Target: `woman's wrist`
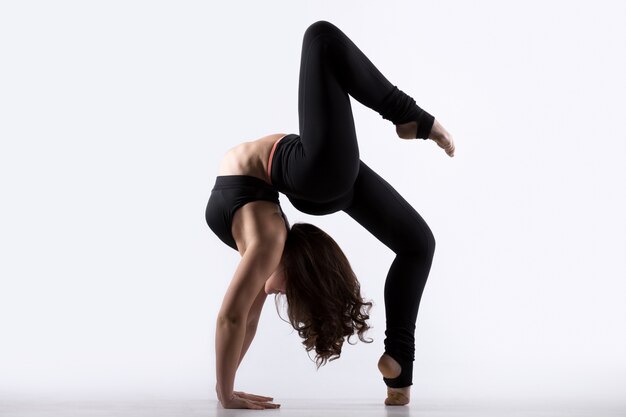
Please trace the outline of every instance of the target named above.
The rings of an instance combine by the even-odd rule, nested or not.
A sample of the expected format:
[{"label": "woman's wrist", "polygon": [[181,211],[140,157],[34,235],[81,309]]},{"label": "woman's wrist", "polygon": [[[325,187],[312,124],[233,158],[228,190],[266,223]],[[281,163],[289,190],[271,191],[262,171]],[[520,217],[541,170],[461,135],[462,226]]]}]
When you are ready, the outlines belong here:
[{"label": "woman's wrist", "polygon": [[224,403],[224,401],[232,400],[234,397],[234,392],[231,392],[230,395],[223,395],[220,391],[217,384],[216,385],[215,390],[216,388],[216,393],[218,400],[220,403]]}]

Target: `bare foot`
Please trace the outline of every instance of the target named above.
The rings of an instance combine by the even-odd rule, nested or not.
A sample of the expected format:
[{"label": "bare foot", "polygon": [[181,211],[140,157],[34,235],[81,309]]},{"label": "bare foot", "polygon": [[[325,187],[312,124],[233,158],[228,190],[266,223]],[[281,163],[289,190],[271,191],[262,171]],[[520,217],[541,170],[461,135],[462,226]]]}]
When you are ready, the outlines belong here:
[{"label": "bare foot", "polygon": [[[447,153],[450,157],[454,156],[455,147],[452,135],[441,125],[437,119],[435,119],[428,138],[432,140]],[[406,139],[408,140],[416,138],[417,126],[417,122],[412,121],[407,123],[395,125],[397,134],[402,139]]]},{"label": "bare foot", "polygon": [[[387,387],[387,397],[384,401],[385,405],[405,405],[409,403],[410,399],[410,386],[398,388]],[[384,378],[395,378],[400,375],[402,369],[398,362],[386,353],[384,353],[379,360],[378,367]]]},{"label": "bare foot", "polygon": [[385,405],[394,406],[407,405],[410,401],[410,387],[397,388],[387,387],[387,397],[384,401]]},{"label": "bare foot", "polygon": [[436,142],[438,146],[445,150],[445,151],[450,157],[454,156],[455,147],[453,138],[451,134],[435,119],[433,126],[429,135],[429,139],[431,139]]}]

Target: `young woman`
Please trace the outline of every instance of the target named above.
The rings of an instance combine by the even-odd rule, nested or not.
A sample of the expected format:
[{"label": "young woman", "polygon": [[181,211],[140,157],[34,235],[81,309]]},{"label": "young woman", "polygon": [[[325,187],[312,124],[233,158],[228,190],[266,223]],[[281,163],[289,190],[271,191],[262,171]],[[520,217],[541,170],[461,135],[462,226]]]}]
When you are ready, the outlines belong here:
[{"label": "young woman", "polygon": [[386,405],[408,405],[415,349],[414,334],[419,303],[429,273],[435,246],[433,235],[424,220],[390,185],[360,160],[349,95],[395,124],[397,135],[403,139],[431,139],[453,157],[455,148],[452,137],[431,115],[419,107],[412,98],[390,83],[354,43],[337,27],[326,21],[318,21],[309,26],[304,34],[299,79],[299,134],[276,133],[232,148],[223,158],[206,210],[206,222],[222,241],[240,253],[241,259],[223,300],[216,323],[216,393],[223,408],[278,408],[271,398],[235,391],[234,382],[237,369],[253,338],[266,296],[277,293],[286,294],[290,322],[302,338],[307,351],[315,350],[317,367],[339,357],[344,339],[356,333],[362,342],[371,305],[361,298],[359,284],[343,252],[327,234],[311,224],[289,224],[279,204],[278,192],[285,194],[296,209],[309,214],[322,215],[343,210],[397,254],[386,278],[384,293],[386,318],[385,351],[377,363],[387,389]]}]

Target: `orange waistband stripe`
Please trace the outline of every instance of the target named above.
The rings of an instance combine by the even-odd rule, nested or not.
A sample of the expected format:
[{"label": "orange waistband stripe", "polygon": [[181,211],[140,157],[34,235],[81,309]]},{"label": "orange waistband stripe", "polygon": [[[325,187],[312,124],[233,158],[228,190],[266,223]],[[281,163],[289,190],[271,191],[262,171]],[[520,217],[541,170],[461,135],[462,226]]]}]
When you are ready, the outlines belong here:
[{"label": "orange waistband stripe", "polygon": [[274,144],[271,150],[269,158],[267,172],[269,183],[272,184],[271,179],[271,170],[273,158],[276,148],[278,144],[286,135],[284,135],[284,136],[278,139]]}]

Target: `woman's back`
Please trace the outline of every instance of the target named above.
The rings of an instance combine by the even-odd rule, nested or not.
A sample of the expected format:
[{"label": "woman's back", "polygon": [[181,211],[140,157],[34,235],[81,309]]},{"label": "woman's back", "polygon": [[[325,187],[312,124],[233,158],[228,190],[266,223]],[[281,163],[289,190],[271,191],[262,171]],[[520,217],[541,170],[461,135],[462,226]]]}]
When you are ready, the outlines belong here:
[{"label": "woman's back", "polygon": [[277,140],[286,135],[282,133],[278,133],[265,136],[256,140],[239,144],[228,150],[222,159],[219,168],[218,175],[222,176],[231,175],[247,175],[256,177],[270,183],[267,173],[268,163],[273,145]]}]

